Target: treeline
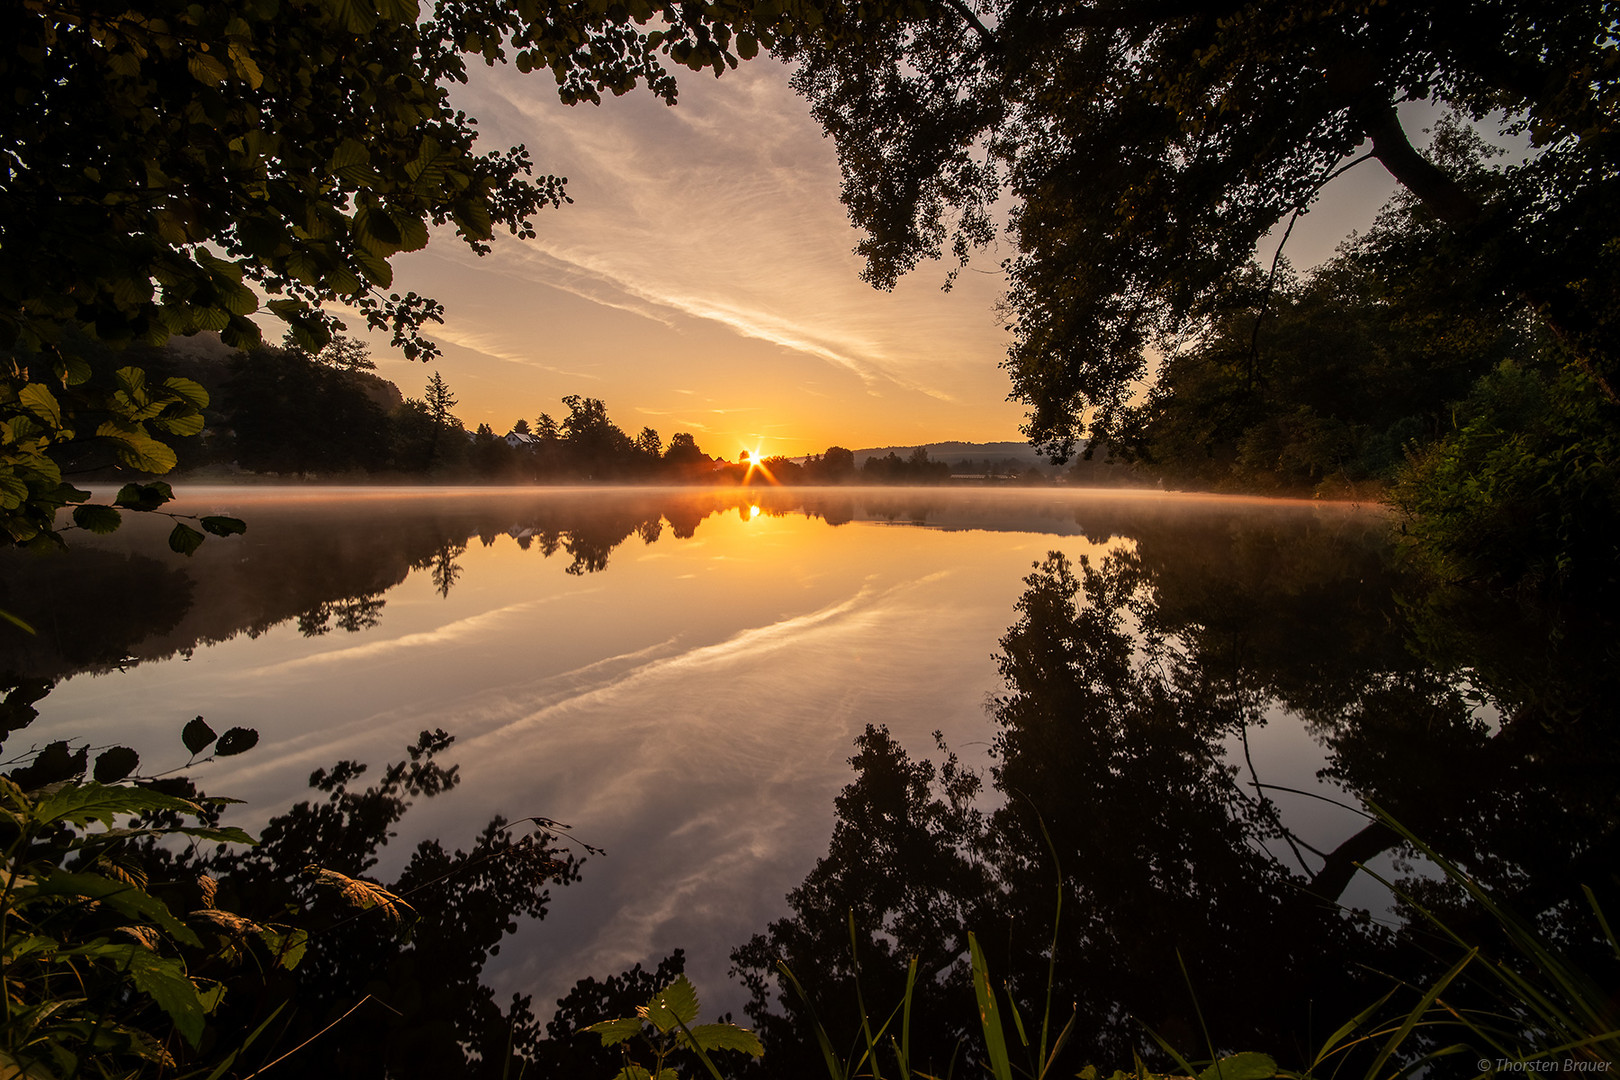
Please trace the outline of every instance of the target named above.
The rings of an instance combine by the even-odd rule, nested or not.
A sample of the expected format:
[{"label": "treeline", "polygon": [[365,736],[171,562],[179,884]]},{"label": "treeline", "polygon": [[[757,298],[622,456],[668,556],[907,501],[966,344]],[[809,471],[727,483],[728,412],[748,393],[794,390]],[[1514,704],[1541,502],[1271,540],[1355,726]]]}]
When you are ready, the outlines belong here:
[{"label": "treeline", "polygon": [[405,397],[394,384],[378,376],[364,344],[341,337],[315,355],[292,344],[230,353],[168,349],[142,355],[138,360],[158,377],[178,375],[202,384],[211,397],[202,432],[175,442],[181,470],[227,470],[271,476],[322,479],[353,476],[485,480],[516,482],[663,481],[691,482],[709,479],[724,463],[704,453],[690,433],[676,433],[666,446],[658,432],[648,427],[633,437],[613,423],[602,400],[575,395],[563,398],[560,419],[543,412],[533,421],[519,417],[509,433],[497,434],[487,424],[470,431],[454,411],[458,402],[446,379],[434,371],[419,397]]},{"label": "treeline", "polygon": [[760,465],[775,482],[785,484],[830,484],[853,483],[888,484],[936,484],[950,479],[953,469],[946,462],[931,460],[926,447],[917,446],[906,459],[892,452],[881,458],[872,456],[857,468],[854,452],[834,445],[823,454],[810,454],[801,461],[779,456],[765,459]]},{"label": "treeline", "polygon": [[[965,477],[990,482],[1049,483],[1054,476],[1028,464],[963,459],[952,463],[932,458],[926,446],[858,461],[854,452],[838,445],[801,458],[775,457],[729,462],[706,453],[690,432],[675,433],[668,442],[651,426],[632,435],[613,421],[603,400],[577,395],[564,396],[559,413],[516,418],[506,432],[481,423],[470,431],[455,411],[458,401],[448,381],[434,371],[419,397],[407,397],[379,375],[363,343],[340,337],[316,354],[291,343],[237,353],[196,341],[187,346],[142,352],[135,360],[159,379],[176,375],[199,383],[210,395],[202,432],[174,440],[180,468],[308,479],[363,477],[510,483],[772,483],[788,485],[934,485]],[[1099,482],[1091,463],[1077,463],[1066,481]],[[92,448],[77,464],[91,470],[98,465]],[[1126,470],[1110,469],[1115,479],[1129,475]]]}]

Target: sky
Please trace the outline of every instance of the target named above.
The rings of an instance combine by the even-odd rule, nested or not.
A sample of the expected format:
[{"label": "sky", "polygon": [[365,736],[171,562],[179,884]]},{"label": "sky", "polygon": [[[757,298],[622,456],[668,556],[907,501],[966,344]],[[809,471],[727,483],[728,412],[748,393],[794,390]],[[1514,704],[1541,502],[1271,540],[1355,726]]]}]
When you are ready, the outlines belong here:
[{"label": "sky", "polygon": [[[838,199],[840,181],[834,148],[789,86],[786,67],[765,56],[717,78],[688,73],[673,109],[644,92],[568,108],[557,101],[549,74],[479,67],[454,101],[478,120],[483,150],[526,144],[540,172],[567,177],[572,204],[539,214],[533,241],[497,234],[491,254],[478,258],[445,229],[425,249],[396,259],[394,290],[416,290],[445,304],[445,324],[429,328],[444,354],[428,366],[404,360],[381,334],[364,334],[381,374],[415,397],[436,368],[458,398],[457,414],[469,429],[483,422],[504,434],[518,418],[565,417],[564,395],[598,397],[625,431],[690,432],[708,453],[734,461],[742,452],[796,456],[836,445],[857,448],[956,440],[984,442],[1018,439],[1023,407],[1007,401],[1008,377],[998,366],[1010,340],[995,307],[1004,285],[998,265],[1012,251],[1005,241],[979,255],[949,293],[943,290],[948,265],[923,264],[888,294],[861,282],[856,233]],[[1287,251],[1297,267],[1326,258],[1351,228],[1364,228],[1392,189],[1386,174],[1370,163],[1341,178],[1295,230]]]}]

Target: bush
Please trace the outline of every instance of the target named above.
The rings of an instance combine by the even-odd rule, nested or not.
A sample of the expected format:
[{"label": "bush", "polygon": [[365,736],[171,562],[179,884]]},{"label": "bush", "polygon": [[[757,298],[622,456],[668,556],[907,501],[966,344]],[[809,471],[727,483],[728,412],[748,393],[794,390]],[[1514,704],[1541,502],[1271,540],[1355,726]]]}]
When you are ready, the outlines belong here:
[{"label": "bush", "polygon": [[1612,408],[1587,377],[1571,370],[1551,375],[1508,361],[1483,378],[1454,412],[1454,428],[1436,444],[1415,453],[1398,475],[1389,499],[1404,517],[1403,533],[1414,541],[1421,560],[1446,579],[1503,588],[1524,588],[1552,594],[1594,596],[1608,593],[1616,583],[1616,526],[1620,521],[1620,474],[1616,465],[1619,447]]}]

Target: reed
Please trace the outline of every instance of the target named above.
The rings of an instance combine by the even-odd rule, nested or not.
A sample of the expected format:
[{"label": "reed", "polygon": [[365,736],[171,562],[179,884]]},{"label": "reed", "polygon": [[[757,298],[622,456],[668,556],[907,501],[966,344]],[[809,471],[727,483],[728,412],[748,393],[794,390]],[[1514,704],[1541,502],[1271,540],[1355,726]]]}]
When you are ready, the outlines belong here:
[{"label": "reed", "polygon": [[[1220,1055],[1206,1028],[1204,1055],[1193,1059],[1144,1026],[1144,1033],[1176,1068],[1157,1072],[1135,1055],[1130,1067],[1106,1075],[1090,1064],[1074,1074],[1082,1080],[1350,1080],[1397,1080],[1443,1072],[1484,1077],[1502,1073],[1581,1072],[1620,1075],[1620,1026],[1615,995],[1567,959],[1528,923],[1481,887],[1478,882],[1379,807],[1368,808],[1468,896],[1512,948],[1512,955],[1494,955],[1491,948],[1468,937],[1398,885],[1361,866],[1456,951],[1446,970],[1426,986],[1399,982],[1337,1028],[1302,1067],[1285,1070],[1268,1054],[1252,1051]],[[1041,1020],[1032,1031],[1009,987],[997,986],[975,935],[968,935],[973,986],[980,1019],[980,1055],[991,1080],[1046,1080],[1054,1075],[1077,1019],[1072,1013],[1054,1033],[1053,992],[1062,911],[1061,871],[1044,998],[1038,1004]],[[955,1047],[943,1078],[914,1068],[910,1036],[917,965],[912,959],[901,1000],[882,1015],[870,1011],[861,988],[856,926],[851,912],[850,935],[859,1026],[854,1042],[840,1054],[799,978],[782,962],[777,967],[788,988],[803,1004],[830,1080],[882,1079],[889,1068],[899,1080],[953,1080],[962,1047]],[[1599,934],[1620,962],[1620,941],[1589,887],[1582,890]]]}]

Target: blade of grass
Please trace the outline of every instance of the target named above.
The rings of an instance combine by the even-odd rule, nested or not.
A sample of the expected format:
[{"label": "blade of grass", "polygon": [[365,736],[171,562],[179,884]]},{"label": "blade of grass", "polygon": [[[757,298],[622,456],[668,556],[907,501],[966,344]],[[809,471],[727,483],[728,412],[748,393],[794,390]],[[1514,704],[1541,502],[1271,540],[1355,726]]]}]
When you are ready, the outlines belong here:
[{"label": "blade of grass", "polygon": [[285,1008],[287,1003],[283,1002],[274,1009],[265,1020],[244,1039],[241,1044],[231,1051],[209,1075],[207,1080],[219,1080],[231,1067],[240,1055],[249,1048]]},{"label": "blade of grass", "polygon": [[813,1004],[807,993],[788,967],[783,961],[778,960],[776,966],[804,1004],[809,1016],[831,1080],[848,1080],[848,1073],[841,1065],[824,1026],[820,1022]]},{"label": "blade of grass", "polygon": [[1008,1011],[1012,1017],[1016,1032],[1019,1038],[1021,1046],[1027,1049],[1030,1044],[1019,1010],[1011,992],[1010,984],[1004,984],[1004,990],[1007,1000]]},{"label": "blade of grass", "polygon": [[995,1080],[1012,1080],[1010,1063],[1001,1022],[996,1007],[994,989],[991,983],[986,960],[974,934],[970,931],[968,935],[974,988],[979,1008],[991,1073]]},{"label": "blade of grass", "polygon": [[[1588,1000],[1602,1000],[1592,992],[1576,987],[1560,961],[1543,948],[1537,946],[1531,951],[1530,960],[1556,980],[1564,991],[1589,1016],[1585,1024],[1576,1020],[1532,983],[1504,964],[1486,959],[1482,961],[1486,969],[1505,985],[1509,994],[1517,1001],[1530,1007],[1545,1023],[1571,1031],[1599,1025],[1601,1021]],[[1389,889],[1391,893],[1410,906],[1464,949],[1470,948],[1467,942],[1439,917],[1403,890],[1365,866],[1360,866],[1361,870]],[[1443,863],[1442,869],[1461,878],[1461,871],[1447,863]],[[1510,918],[1508,914],[1490,904],[1499,921]],[[1463,882],[1474,893],[1478,889],[1469,882]],[[1504,929],[1512,929],[1503,922]]]},{"label": "blade of grass", "polygon": [[1420,1000],[1417,1007],[1411,1011],[1400,1027],[1383,1048],[1366,1074],[1367,1080],[1377,1080],[1377,1075],[1389,1059],[1423,1018],[1436,999],[1477,955],[1478,949],[1470,951],[1440,978]]},{"label": "blade of grass", "polygon": [[[1182,1068],[1188,1077],[1197,1078],[1200,1072],[1154,1030],[1144,1024],[1144,1029],[1165,1052],[1169,1054],[1178,1066]],[[1139,1078],[1152,1075],[1138,1057],[1134,1057]]]},{"label": "blade of grass", "polygon": [[401,1015],[398,1010],[370,994],[367,994],[341,1016],[298,1045],[252,1073],[246,1080],[252,1080],[298,1052],[337,1026],[369,1001],[376,1001],[380,1005],[397,1015]]},{"label": "blade of grass", "polygon": [[[1044,1076],[1057,1052],[1058,1047],[1054,1046],[1051,1056],[1047,1055],[1047,1042],[1050,1030],[1051,1007],[1055,981],[1055,968],[1064,895],[1063,878],[1058,852],[1041,815],[1036,810],[1036,818],[1044,841],[1052,858],[1056,883],[1056,901],[1054,913],[1052,940],[1050,946],[1045,1000],[1042,1020],[1038,1058],[1045,1062],[1040,1073]],[[1076,1014],[1072,1014],[1065,1031],[1072,1029]]]},{"label": "blade of grass", "polygon": [[1052,1067],[1058,1055],[1072,1034],[1078,1016],[1076,1008],[1054,1042],[1050,1054],[1045,1060],[1038,1075],[1037,1080],[1043,1080]]},{"label": "blade of grass", "polygon": [[1332,1034],[1322,1046],[1311,1066],[1312,1071],[1328,1057],[1339,1043],[1359,1028],[1390,1000],[1396,992],[1396,988],[1392,988],[1389,992],[1343,1025]]},{"label": "blade of grass", "polygon": [[1178,947],[1176,955],[1195,1013],[1209,1053],[1209,1058],[1216,1071],[1217,1078],[1223,1078],[1223,1071],[1198,1000],[1195,990],[1183,957]]},{"label": "blade of grass", "polygon": [[698,1057],[710,1074],[716,1080],[724,1080],[723,1076],[692,1034],[686,1023],[677,1016],[674,1017],[686,1039],[686,1044]]},{"label": "blade of grass", "polygon": [[0,609],[0,620],[13,625],[29,635],[38,636],[37,630],[27,622],[20,618],[3,609]]},{"label": "blade of grass", "polygon": [[[1533,931],[1511,911],[1501,906],[1472,878],[1417,837],[1376,804],[1368,802],[1368,806],[1384,823],[1438,866],[1452,880],[1459,884],[1492,916],[1518,948],[1541,971],[1554,982],[1559,990],[1584,1016],[1584,1022],[1571,1021],[1563,1011],[1514,972],[1497,962],[1486,965],[1499,975],[1511,975],[1514,983],[1532,990],[1541,1004],[1558,1015],[1560,1023],[1573,1029],[1599,1027],[1603,1022],[1600,1007],[1593,1004],[1607,999],[1602,992],[1588,985],[1544,946]],[[1452,936],[1458,937],[1426,910],[1424,914]]]},{"label": "blade of grass", "polygon": [[848,910],[848,921],[851,949],[851,962],[858,1007],[861,1020],[861,1030],[865,1037],[867,1049],[864,1059],[871,1058],[872,1080],[883,1080],[877,1057],[877,1042],[873,1035],[861,987],[857,943],[857,935],[853,909]]},{"label": "blade of grass", "polygon": [[1592,889],[1588,886],[1583,885],[1582,890],[1597,919],[1606,939],[1615,953],[1617,959],[1620,959],[1620,942],[1607,920],[1600,906]]},{"label": "blade of grass", "polygon": [[909,1080],[910,1058],[910,1031],[911,1013],[918,963],[917,957],[913,956],[908,965],[907,979],[903,1001],[903,1015],[898,1055],[899,1059],[898,1064],[902,1080]]}]

